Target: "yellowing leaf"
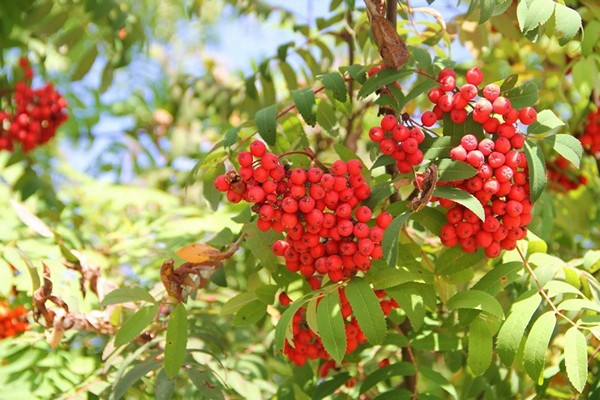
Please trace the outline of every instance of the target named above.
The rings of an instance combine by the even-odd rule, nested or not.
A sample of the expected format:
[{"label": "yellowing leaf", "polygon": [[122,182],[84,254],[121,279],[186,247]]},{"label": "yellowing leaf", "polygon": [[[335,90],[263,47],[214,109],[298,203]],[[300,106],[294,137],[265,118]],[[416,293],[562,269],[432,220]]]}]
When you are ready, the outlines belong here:
[{"label": "yellowing leaf", "polygon": [[204,263],[208,261],[214,261],[221,260],[224,258],[219,250],[207,245],[199,243],[187,245],[179,250],[175,253],[186,261],[191,263],[198,264]]}]

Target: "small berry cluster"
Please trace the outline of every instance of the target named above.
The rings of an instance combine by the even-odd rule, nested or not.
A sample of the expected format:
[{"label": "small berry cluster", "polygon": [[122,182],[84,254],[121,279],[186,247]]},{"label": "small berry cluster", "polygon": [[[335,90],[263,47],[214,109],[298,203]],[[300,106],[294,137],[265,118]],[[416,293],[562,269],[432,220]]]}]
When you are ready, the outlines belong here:
[{"label": "small berry cluster", "polygon": [[537,113],[531,106],[520,109],[513,108],[509,99],[501,95],[501,90],[499,86],[493,83],[485,85],[481,91],[483,97],[478,97],[480,90],[478,86],[483,82],[484,76],[481,70],[476,67],[472,67],[465,74],[466,83],[457,88],[456,72],[450,68],[446,68],[439,72],[437,79],[439,86],[431,90],[428,95],[429,100],[435,104],[433,110],[424,112],[421,119],[424,126],[431,126],[443,118],[445,113],[449,113],[450,120],[456,124],[465,122],[470,112],[473,120],[481,125],[486,132],[510,139],[514,148],[522,148],[524,138],[520,135],[516,135],[518,121],[527,126],[537,120]]},{"label": "small berry cluster", "polygon": [[581,186],[587,184],[587,178],[576,169],[572,168],[568,160],[561,156],[557,156],[554,160],[546,162],[546,168],[549,186],[549,189],[560,192],[567,192],[573,190],[575,190]]},{"label": "small berry cluster", "polygon": [[[417,126],[410,127],[398,121],[394,115],[388,114],[383,117],[379,126],[372,127],[369,131],[369,136],[372,141],[379,144],[381,152],[394,158],[398,169],[402,173],[409,173],[413,166],[419,165],[423,160],[423,154],[419,147],[425,138],[423,131]],[[402,122],[410,123],[408,119],[403,118]]]},{"label": "small berry cluster", "polygon": [[29,326],[27,321],[24,317],[27,311],[23,306],[18,306],[12,309],[6,301],[0,301],[0,339],[2,339],[15,336],[20,333],[27,330]]},{"label": "small berry cluster", "polygon": [[30,84],[33,73],[26,59],[20,59],[20,66],[24,71],[26,82],[21,81],[16,83],[14,93],[11,100],[12,112],[0,111],[0,150],[13,151],[15,143],[20,143],[23,150],[27,152],[49,141],[55,134],[58,127],[68,119],[65,112],[67,105],[66,101],[50,82],[40,89],[33,89]]},{"label": "small berry cluster", "polygon": [[[294,314],[292,322],[293,346],[286,341],[284,347],[284,354],[294,363],[299,366],[304,365],[307,360],[320,359],[328,360],[325,363],[327,367],[322,366],[320,372],[326,376],[329,369],[336,365],[330,358],[323,346],[322,342],[318,335],[311,330],[306,320],[306,308],[302,307]],[[359,345],[366,342],[366,338],[363,332],[360,328],[357,320],[353,315],[353,311],[342,287],[337,290],[340,297],[341,313],[344,320],[346,337],[346,346],[345,353],[348,354],[356,350]],[[382,289],[374,292],[380,299],[380,305],[385,316],[388,316],[394,308],[400,307],[395,300],[386,298],[387,294]],[[285,301],[281,303],[287,305],[290,301]],[[280,294],[280,302],[282,297]]]},{"label": "small berry cluster", "polygon": [[[382,258],[381,243],[385,229],[393,219],[390,214],[383,212],[377,216],[375,225],[371,227],[367,224],[372,218],[372,212],[368,207],[358,205],[370,196],[371,190],[361,173],[362,163],[356,160],[343,161],[339,160],[332,164],[330,174],[317,167],[303,168],[291,168],[282,164],[277,155],[266,151],[266,146],[260,141],[253,141],[249,151],[240,152],[237,157],[241,167],[239,172],[231,171],[216,178],[215,185],[218,190],[226,192],[229,201],[236,203],[243,199],[253,204],[252,210],[258,214],[257,225],[262,231],[273,230],[285,233],[285,240],[276,241],[272,247],[274,254],[285,257],[286,267],[293,272],[298,272],[309,279],[315,275],[327,275],[331,281],[338,282],[370,268],[372,259]],[[314,279],[309,280],[314,289],[319,286],[319,281]]]},{"label": "small berry cluster", "polygon": [[526,138],[518,131],[517,122],[528,125],[536,121],[537,113],[531,106],[520,109],[513,108],[509,99],[500,95],[500,87],[494,83],[484,86],[481,92],[483,96],[478,98],[480,85],[484,78],[483,73],[475,66],[466,72],[466,83],[459,88],[456,82],[456,73],[448,67],[439,73],[437,79],[439,86],[429,91],[429,98],[435,105],[432,111],[425,112],[422,117],[423,126],[431,126],[448,113],[452,123],[464,123],[470,113],[473,121],[481,125],[484,131],[492,135],[479,140],[472,134],[463,135],[460,144],[451,150],[450,157],[455,160],[465,162],[477,169],[478,173],[474,177],[460,181],[446,183],[472,193],[483,206],[486,220],[482,221],[472,211],[449,200],[441,199],[440,205],[450,207],[446,214],[448,223],[441,229],[440,236],[443,244],[450,247],[460,244],[464,252],[475,252],[478,247],[484,248],[487,256],[491,258],[499,256],[502,249],[514,249],[517,240],[524,238],[527,232],[526,227],[531,221],[532,204],[529,199],[529,183],[526,157],[522,149]]},{"label": "small berry cluster", "polygon": [[460,244],[464,252],[475,252],[479,246],[484,248],[487,256],[491,258],[499,256],[502,249],[513,249],[516,245],[516,241],[525,237],[527,231],[526,227],[531,221],[531,211],[533,207],[529,199],[528,171],[525,154],[513,148],[507,138],[501,137],[494,141],[486,138],[479,141],[472,135],[465,135],[461,140],[461,144],[451,151],[451,158],[468,163],[478,169],[478,173],[469,179],[448,183],[474,195],[483,206],[485,213],[485,221],[481,221],[473,212],[463,206],[443,199],[439,203],[444,206],[453,206],[445,213],[448,223],[441,228],[440,236],[443,244],[450,247]]},{"label": "small berry cluster", "polygon": [[580,138],[581,143],[586,151],[597,158],[600,158],[600,108],[597,111],[589,113],[587,116],[583,135]]}]

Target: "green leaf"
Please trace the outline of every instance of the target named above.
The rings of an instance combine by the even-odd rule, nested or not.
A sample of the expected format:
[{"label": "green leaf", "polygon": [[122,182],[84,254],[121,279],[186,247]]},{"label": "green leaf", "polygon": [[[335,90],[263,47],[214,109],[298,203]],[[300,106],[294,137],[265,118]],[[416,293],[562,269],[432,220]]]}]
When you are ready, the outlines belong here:
[{"label": "green leaf", "polygon": [[488,293],[478,290],[469,290],[456,293],[446,304],[449,310],[454,310],[463,308],[483,311],[500,319],[504,319],[504,313],[502,307],[496,298]]},{"label": "green leaf", "polygon": [[340,71],[343,73],[348,72],[348,73],[352,79],[361,84],[365,82],[366,80],[366,71],[364,66],[358,64],[354,64],[349,66],[340,67]]},{"label": "green leaf", "polygon": [[185,307],[182,303],[178,303],[173,310],[168,320],[166,336],[164,363],[164,369],[170,379],[174,378],[177,374],[186,357],[186,350],[188,335],[188,321]]},{"label": "green leaf", "polygon": [[311,299],[307,296],[302,298],[291,303],[288,307],[282,314],[280,319],[277,324],[275,331],[275,337],[274,341],[275,345],[275,350],[279,352],[283,351],[285,339],[291,327],[291,323],[294,315],[304,304]]},{"label": "green leaf", "polygon": [[140,335],[145,328],[150,324],[151,324],[158,311],[158,305],[153,305],[144,307],[140,309],[127,320],[123,324],[115,336],[115,346],[119,347],[130,342]]},{"label": "green leaf", "polygon": [[525,370],[535,383],[540,380],[544,364],[545,356],[547,350],[556,324],[556,317],[553,311],[548,311],[538,318],[533,325],[525,343],[523,354],[523,359]]},{"label": "green leaf", "polygon": [[537,114],[537,120],[530,125],[529,125],[527,130],[528,134],[535,134],[539,135],[558,128],[565,125],[565,123],[555,115],[553,111],[549,110],[543,110]]},{"label": "green leaf", "polygon": [[334,291],[324,296],[317,307],[317,324],[319,329],[318,333],[323,343],[323,346],[332,359],[339,363],[343,360],[345,353],[347,343],[343,318],[341,312],[340,301],[338,292]]},{"label": "green leaf", "polygon": [[382,343],[387,333],[387,327],[384,314],[382,310],[377,297],[367,281],[360,277],[354,277],[348,284],[345,289],[345,293],[359,325],[370,344],[374,345]]},{"label": "green leaf", "polygon": [[600,304],[590,300],[584,299],[569,299],[564,301],[558,305],[558,309],[568,311],[581,311],[584,309],[592,310],[600,313]]},{"label": "green leaf", "polygon": [[117,400],[123,397],[127,391],[134,383],[138,381],[147,374],[152,371],[158,368],[162,364],[157,361],[150,361],[148,362],[144,362],[135,366],[132,368],[115,383],[113,391],[110,396],[110,400]]},{"label": "green leaf", "polygon": [[92,66],[98,55],[98,49],[96,44],[94,43],[91,47],[84,52],[77,62],[76,67],[74,71],[71,75],[71,81],[73,82],[77,81],[81,79],[88,73]]},{"label": "green leaf", "polygon": [[477,317],[470,323],[468,338],[468,347],[467,364],[471,371],[476,377],[486,372],[490,365],[492,360],[493,351],[492,334],[491,329],[485,321],[479,317]]},{"label": "green leaf", "polygon": [[233,320],[233,326],[248,326],[254,324],[266,315],[267,304],[259,300],[255,300],[241,307],[236,314]]},{"label": "green leaf", "polygon": [[244,225],[242,232],[246,233],[245,241],[251,253],[256,257],[263,267],[273,271],[278,263],[278,259],[273,253],[271,249],[272,244],[282,236],[282,235],[272,230],[265,232],[259,230],[255,222],[251,222]]},{"label": "green leaf", "polygon": [[439,233],[444,225],[447,224],[447,219],[442,207],[423,207],[422,209],[412,215],[412,220],[420,224],[424,227],[431,232],[435,234]]},{"label": "green leaf", "polygon": [[550,280],[545,284],[543,288],[547,293],[550,298],[560,295],[565,294],[574,294],[578,296],[583,296],[583,294],[575,287],[565,282],[561,281],[554,280]]},{"label": "green leaf", "polygon": [[565,45],[575,37],[579,30],[583,28],[581,17],[578,12],[564,5],[557,2],[555,5],[555,28],[556,32],[560,33],[559,42],[561,45]]},{"label": "green leaf", "polygon": [[450,275],[475,266],[485,260],[485,253],[480,249],[474,253],[469,253],[465,252],[459,247],[450,247],[452,248],[445,249],[435,261],[436,269],[436,274],[443,275]]},{"label": "green leaf", "polygon": [[500,89],[503,96],[506,91],[507,91],[513,88],[516,84],[518,80],[518,74],[511,74],[505,79],[504,80],[500,86]]},{"label": "green leaf", "polygon": [[295,89],[296,89],[298,85],[297,80],[297,75],[289,63],[281,61],[279,67],[284,77],[287,87],[290,92]]},{"label": "green leaf", "polygon": [[512,365],[514,358],[518,351],[526,329],[531,319],[541,302],[541,297],[535,290],[531,290],[520,297],[511,307],[510,313],[500,329],[497,336],[496,343],[496,348],[501,361],[508,366]]},{"label": "green leaf", "polygon": [[334,98],[344,103],[347,99],[348,91],[346,86],[345,81],[341,74],[337,72],[332,72],[317,77],[323,82],[326,89],[331,90]]},{"label": "green leaf", "polygon": [[189,369],[187,372],[189,378],[192,383],[200,392],[205,398],[213,400],[220,400],[224,399],[223,392],[223,388],[221,383],[210,370],[204,371],[200,371],[196,369]]},{"label": "green leaf", "polygon": [[554,9],[554,1],[550,0],[533,0],[528,2],[527,9],[524,20],[519,19],[519,25],[523,33],[526,33],[539,27],[539,26],[545,24],[549,20],[553,13]]},{"label": "green leaf", "polygon": [[519,273],[523,268],[522,262],[508,262],[498,265],[496,265],[474,285],[471,289],[481,290],[491,294],[495,295],[506,288],[510,284],[520,277]]},{"label": "green leaf", "polygon": [[242,292],[231,298],[225,303],[221,309],[221,315],[229,315],[235,313],[242,308],[247,305],[254,301],[259,299],[255,292]]},{"label": "green leaf", "polygon": [[402,227],[411,214],[410,212],[406,212],[397,216],[386,229],[382,241],[383,260],[390,266],[396,266],[398,255],[398,239],[400,231]]},{"label": "green leaf", "polygon": [[316,104],[314,92],[309,87],[304,89],[298,89],[292,91],[292,97],[295,105],[304,120],[308,125],[313,126],[316,124]]},{"label": "green leaf", "polygon": [[375,386],[378,383],[396,376],[411,376],[415,374],[415,369],[413,365],[407,362],[397,362],[376,370],[365,377],[359,391],[360,394],[364,393]]},{"label": "green leaf", "polygon": [[512,107],[518,109],[529,106],[533,106],[537,102],[538,98],[538,89],[535,83],[531,82],[527,82],[520,86],[509,90],[503,95],[511,101]]},{"label": "green leaf", "polygon": [[525,152],[529,171],[530,197],[531,202],[534,203],[542,194],[545,188],[547,180],[546,173],[544,156],[540,147],[533,143],[527,140],[524,145]]},{"label": "green leaf", "polygon": [[388,155],[382,155],[377,158],[373,164],[370,169],[372,170],[379,167],[383,166],[392,165],[396,163],[396,160],[392,157]]},{"label": "green leaf", "polygon": [[553,148],[557,152],[566,159],[572,163],[579,169],[581,160],[583,153],[583,149],[580,141],[576,138],[568,134],[558,134],[553,136],[547,137],[544,141],[550,144]]},{"label": "green leaf", "polygon": [[167,400],[171,399],[175,390],[175,380],[168,378],[164,369],[161,369],[157,375],[154,386],[155,392],[155,396],[157,400]]},{"label": "green leaf", "polygon": [[438,372],[432,369],[422,365],[419,365],[419,372],[422,377],[431,382],[445,391],[452,396],[453,399],[458,400],[459,398],[456,388],[452,385],[448,379]]},{"label": "green leaf", "polygon": [[334,131],[335,127],[340,123],[336,117],[335,111],[331,104],[326,100],[321,99],[319,102],[317,108],[317,123],[326,131],[331,135],[337,135],[337,130]]},{"label": "green leaf", "polygon": [[429,52],[425,49],[420,47],[412,46],[408,46],[410,53],[415,60],[418,66],[423,69],[431,65],[432,61]]},{"label": "green leaf", "polygon": [[433,283],[433,275],[429,273],[411,271],[405,268],[400,268],[400,269],[389,267],[385,265],[380,268],[373,266],[367,273],[365,277],[373,286],[377,290],[386,289],[400,285],[408,282],[429,283]]},{"label": "green leaf", "polygon": [[432,138],[426,137],[423,143],[423,148],[424,158],[430,160],[438,158],[448,158],[450,154],[451,149],[455,146],[452,141],[452,137],[448,136],[442,136],[444,137]]},{"label": "green leaf", "polygon": [[428,92],[439,85],[436,81],[430,79],[426,79],[413,86],[411,90],[404,97],[399,99],[397,107],[400,109],[404,107],[407,103],[423,94]]},{"label": "green leaf", "polygon": [[565,364],[568,378],[572,385],[578,392],[582,393],[586,384],[588,371],[587,341],[585,336],[577,327],[573,326],[566,331],[564,339],[564,346]]},{"label": "green leaf", "polygon": [[587,22],[581,43],[581,52],[584,57],[587,57],[591,54],[593,54],[594,49],[600,39],[600,21],[596,20],[587,21]]},{"label": "green leaf", "polygon": [[232,146],[237,142],[239,134],[241,127],[233,127],[229,129],[225,133],[224,137],[223,144],[224,147],[230,147]]},{"label": "green leaf", "polygon": [[341,372],[343,373],[338,374],[332,378],[319,383],[316,387],[311,397],[311,400],[320,400],[325,398],[331,395],[349,379],[350,375],[346,372]]},{"label": "green leaf", "polygon": [[268,145],[275,145],[276,141],[276,121],[277,111],[275,105],[271,105],[256,112],[255,117],[255,122],[257,126],[257,129],[260,135],[265,141]]},{"label": "green leaf", "polygon": [[124,287],[118,288],[108,293],[101,302],[100,306],[104,307],[108,305],[124,303],[129,302],[144,301],[154,303],[157,301],[150,295],[148,291],[140,287],[133,286],[135,287]]},{"label": "green leaf", "polygon": [[399,71],[387,68],[380,71],[366,80],[361,88],[357,94],[358,98],[363,98],[374,92],[378,89],[382,87],[392,83],[412,73],[407,71]]},{"label": "green leaf", "polygon": [[409,282],[387,290],[387,293],[398,303],[409,319],[414,331],[418,331],[421,327],[424,321],[426,308],[435,309],[437,300],[435,295],[435,291],[432,285],[414,282]]},{"label": "green leaf", "polygon": [[480,9],[479,24],[482,24],[491,18],[492,15],[496,6],[496,0],[481,0]]},{"label": "green leaf", "polygon": [[356,153],[352,151],[347,147],[341,144],[337,143],[333,145],[334,149],[339,156],[343,161],[347,161],[351,159],[361,160],[360,159],[360,158]]},{"label": "green leaf", "polygon": [[485,220],[485,213],[483,207],[479,201],[471,194],[460,189],[448,186],[437,186],[434,191],[433,194],[434,197],[439,197],[449,199],[464,206],[473,212],[483,221]]},{"label": "green leaf", "polygon": [[461,161],[457,161],[449,159],[442,159],[438,165],[438,177],[439,181],[456,181],[470,178],[477,174],[478,170],[466,163]]}]

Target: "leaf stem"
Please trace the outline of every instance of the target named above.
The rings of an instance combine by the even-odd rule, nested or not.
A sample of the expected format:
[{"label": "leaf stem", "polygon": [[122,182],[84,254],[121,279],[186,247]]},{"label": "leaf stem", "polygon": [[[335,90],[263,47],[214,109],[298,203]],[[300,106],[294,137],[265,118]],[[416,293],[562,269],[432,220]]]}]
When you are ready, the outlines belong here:
[{"label": "leaf stem", "polygon": [[560,317],[566,321],[573,326],[577,328],[577,324],[560,311],[557,307],[544,289],[524,255],[519,247],[517,245],[516,249],[528,273],[537,286],[539,294],[543,297],[552,309],[556,315]]}]

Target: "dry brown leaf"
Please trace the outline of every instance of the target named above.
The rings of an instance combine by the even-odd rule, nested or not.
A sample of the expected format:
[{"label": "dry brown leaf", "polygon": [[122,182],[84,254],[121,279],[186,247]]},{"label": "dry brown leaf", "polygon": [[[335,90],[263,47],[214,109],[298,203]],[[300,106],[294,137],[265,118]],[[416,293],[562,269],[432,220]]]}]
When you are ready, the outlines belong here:
[{"label": "dry brown leaf", "polygon": [[191,244],[180,249],[175,253],[189,263],[200,264],[207,262],[222,260],[228,257],[219,250],[207,245],[199,243]]},{"label": "dry brown leaf", "polygon": [[424,173],[424,177],[419,191],[418,196],[411,200],[410,205],[411,209],[416,212],[423,208],[431,199],[438,180],[438,170],[437,165],[432,163],[426,169]]},{"label": "dry brown leaf", "polygon": [[398,35],[395,27],[384,17],[377,15],[372,15],[371,20],[371,27],[374,40],[378,47],[383,60],[387,67],[395,69],[399,69],[403,67],[409,58],[409,52],[402,38]]}]

